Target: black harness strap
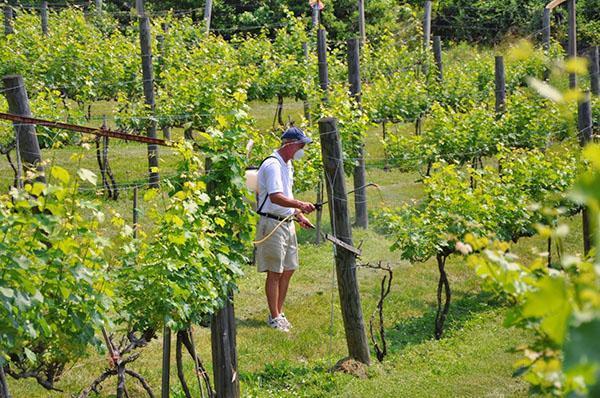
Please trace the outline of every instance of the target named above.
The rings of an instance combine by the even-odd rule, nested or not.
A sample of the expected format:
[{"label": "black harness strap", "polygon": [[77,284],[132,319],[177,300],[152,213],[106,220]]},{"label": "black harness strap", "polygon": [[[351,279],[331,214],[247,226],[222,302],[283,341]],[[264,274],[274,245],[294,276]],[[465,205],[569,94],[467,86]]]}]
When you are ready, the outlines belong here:
[{"label": "black harness strap", "polygon": [[[257,213],[259,213],[260,214],[262,209],[264,206],[269,196],[269,195],[268,191],[267,193],[259,208],[257,209]],[[274,156],[268,156],[267,158],[263,159],[258,168],[259,171],[260,169],[264,163],[264,162],[270,158],[278,159]],[[258,175],[257,178],[258,180]],[[257,182],[258,184],[258,181]]]}]

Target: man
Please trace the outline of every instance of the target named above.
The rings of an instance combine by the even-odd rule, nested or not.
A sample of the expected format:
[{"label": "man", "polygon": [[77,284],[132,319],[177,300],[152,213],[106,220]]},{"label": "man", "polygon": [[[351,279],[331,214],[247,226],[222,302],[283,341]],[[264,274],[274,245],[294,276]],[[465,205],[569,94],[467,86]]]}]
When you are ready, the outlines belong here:
[{"label": "man", "polygon": [[257,227],[257,235],[256,260],[258,271],[267,273],[265,288],[268,306],[270,314],[267,321],[270,327],[287,332],[292,326],[283,313],[283,307],[291,277],[298,266],[298,256],[297,239],[295,230],[294,219],[304,228],[313,228],[312,223],[303,215],[314,211],[315,207],[312,203],[304,202],[294,199],[292,190],[293,184],[293,169],[291,159],[298,160],[304,155],[304,146],[312,142],[298,127],[291,127],[284,132],[280,148],[263,161],[258,171],[258,194],[257,211],[260,216]]}]

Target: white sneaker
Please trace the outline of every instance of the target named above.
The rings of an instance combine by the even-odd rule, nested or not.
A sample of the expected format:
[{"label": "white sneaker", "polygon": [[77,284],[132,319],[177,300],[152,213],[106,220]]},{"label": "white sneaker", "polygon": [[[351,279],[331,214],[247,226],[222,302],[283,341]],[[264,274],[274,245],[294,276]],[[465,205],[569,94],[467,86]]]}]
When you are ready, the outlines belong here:
[{"label": "white sneaker", "polygon": [[288,328],[288,329],[292,329],[293,327],[292,325],[286,317],[284,313],[281,313],[280,316],[281,317],[285,320],[284,321],[286,324]]},{"label": "white sneaker", "polygon": [[281,315],[275,318],[271,318],[270,314],[267,321],[267,322],[270,327],[285,332],[289,332],[289,328],[287,324],[287,320],[283,317]]}]

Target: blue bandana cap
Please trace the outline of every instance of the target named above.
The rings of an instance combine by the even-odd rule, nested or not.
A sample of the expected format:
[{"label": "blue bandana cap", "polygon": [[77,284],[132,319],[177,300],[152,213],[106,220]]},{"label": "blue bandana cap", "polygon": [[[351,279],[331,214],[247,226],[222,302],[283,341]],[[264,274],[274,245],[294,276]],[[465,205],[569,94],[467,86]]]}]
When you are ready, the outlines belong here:
[{"label": "blue bandana cap", "polygon": [[313,142],[313,140],[309,137],[300,129],[296,127],[290,127],[285,131],[281,137],[282,140],[290,140],[299,141],[305,144],[309,144]]}]

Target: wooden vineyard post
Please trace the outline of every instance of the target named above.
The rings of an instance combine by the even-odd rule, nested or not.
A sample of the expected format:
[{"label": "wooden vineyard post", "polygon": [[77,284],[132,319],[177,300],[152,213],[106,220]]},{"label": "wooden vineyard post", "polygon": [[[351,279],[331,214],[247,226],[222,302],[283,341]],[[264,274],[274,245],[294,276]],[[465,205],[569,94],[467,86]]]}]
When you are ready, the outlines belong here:
[{"label": "wooden vineyard post", "polygon": [[[568,58],[571,59],[577,57],[577,47],[576,24],[576,0],[568,0]],[[569,77],[569,86],[572,90],[577,87],[577,79],[576,74],[570,72]]]},{"label": "wooden vineyard post", "polygon": [[212,11],[212,0],[205,0],[204,19],[205,26],[205,30],[206,34],[209,34],[211,25]]},{"label": "wooden vineyard post", "polygon": [[547,51],[550,49],[551,33],[551,10],[547,8],[544,8],[543,13],[543,18],[542,22],[543,26],[543,36],[542,41],[544,50]]},{"label": "wooden vineyard post", "polygon": [[[142,55],[143,86],[146,105],[153,115],[155,110],[154,87],[154,81],[152,59],[151,38],[149,17],[145,16],[139,16],[140,36],[140,40]],[[159,175],[158,168],[159,164],[158,153],[158,146],[154,144],[148,144],[149,188],[157,188],[159,185]],[[157,121],[153,118],[147,120],[147,136],[151,138],[157,138]],[[137,2],[138,12],[143,9],[143,1],[139,0]]]},{"label": "wooden vineyard post", "polygon": [[432,1],[426,0],[424,6],[423,34],[423,45],[425,57],[423,61],[423,72],[426,76],[429,70],[428,59],[429,59],[427,55],[430,47],[431,37],[431,29],[432,7]]},{"label": "wooden vineyard post", "polygon": [[6,375],[2,366],[0,366],[0,398],[11,398],[11,395],[8,386]]},{"label": "wooden vineyard post", "polygon": [[[366,169],[364,155],[364,143],[362,143],[358,153],[358,158],[353,171],[355,206],[355,226],[363,228],[368,228],[368,213],[367,209],[366,180]],[[360,66],[360,42],[356,38],[348,40],[348,70],[351,96],[355,99],[357,108],[361,106],[361,89]]]},{"label": "wooden vineyard post", "polygon": [[[308,95],[306,92],[303,102],[304,118],[308,121],[310,122],[311,118],[310,111],[310,105],[308,99]],[[303,48],[305,65],[308,70],[309,60],[309,52],[308,43],[305,42],[301,44]],[[311,80],[308,76],[306,84],[309,87],[311,83]]]},{"label": "wooden vineyard post", "polygon": [[438,80],[440,83],[443,82],[443,69],[442,50],[442,46],[441,37],[436,35],[434,38],[433,43],[433,47],[434,57],[438,72]]},{"label": "wooden vineyard post", "polygon": [[138,197],[138,187],[136,186],[133,190],[133,213],[132,211],[133,217],[133,235],[134,239],[137,239],[139,226],[139,222],[138,217],[139,219]]},{"label": "wooden vineyard post", "polygon": [[170,356],[171,350],[171,330],[166,325],[163,329],[163,341],[162,364],[161,393],[161,398],[169,398],[170,394]]},{"label": "wooden vineyard post", "polygon": [[136,0],[135,3],[135,7],[138,17],[146,16],[145,15],[145,13],[144,0]]},{"label": "wooden vineyard post", "polygon": [[[578,112],[578,120],[579,140],[582,147],[586,146],[592,139],[592,134],[593,126],[590,93],[588,90],[585,94],[584,100],[579,103]],[[583,230],[584,252],[587,256],[588,255],[592,247],[594,224],[593,226],[588,208],[584,208],[582,214],[583,220]]]},{"label": "wooden vineyard post", "polygon": [[591,93],[596,96],[600,96],[600,51],[598,46],[593,46],[590,51],[589,61],[590,61],[589,71],[590,73],[590,79]]},{"label": "wooden vineyard post", "polygon": [[[319,121],[319,130],[321,141],[322,156],[326,177],[326,184],[332,228],[335,238],[351,246],[353,245],[351,228],[348,211],[344,169],[342,157],[341,139],[337,127],[337,120],[333,118],[324,118]],[[336,272],[338,283],[338,288],[349,356],[365,364],[370,364],[370,355],[363,317],[358,284],[356,277],[356,258],[354,253],[342,247],[335,246],[335,254]]]},{"label": "wooden vineyard post", "polygon": [[[169,27],[167,23],[162,23],[163,34],[157,36],[157,44],[159,60],[158,61],[159,75],[164,70],[165,50],[165,36],[168,32]],[[170,127],[166,124],[161,126],[163,134],[163,139],[167,140],[171,140],[171,132]]]},{"label": "wooden vineyard post", "polygon": [[[237,358],[236,331],[233,288],[229,288],[228,296],[222,308],[212,315],[211,322],[211,340],[214,384],[217,398],[238,398],[240,395]],[[215,186],[216,182],[210,180],[207,185],[207,191],[209,195],[215,191]],[[210,159],[206,159],[205,164],[206,173],[210,173],[211,163]]]},{"label": "wooden vineyard post", "polygon": [[365,23],[366,25],[365,16],[364,0],[358,0],[358,9],[359,27],[360,41],[360,45],[364,45],[365,42],[366,44],[366,32]]},{"label": "wooden vineyard post", "polygon": [[[23,167],[27,171],[34,172],[36,175],[35,181],[45,182],[44,169],[42,165],[42,158],[38,140],[37,138],[35,125],[14,122],[15,136],[16,145],[18,160],[18,174]],[[31,113],[28,96],[22,76],[18,75],[10,75],[3,78],[4,88],[4,93],[9,106],[9,112],[14,115],[31,117]],[[18,185],[22,184],[22,175],[18,175],[17,178]]]},{"label": "wooden vineyard post", "polygon": [[102,15],[103,1],[101,0],[95,0],[96,10],[98,16]]},{"label": "wooden vineyard post", "polygon": [[504,112],[506,104],[506,94],[505,77],[505,73],[504,60],[502,56],[496,56],[495,59],[495,110],[498,115]]},{"label": "wooden vineyard post", "polygon": [[46,36],[48,35],[48,3],[47,1],[43,1],[41,5],[41,26],[43,35]]},{"label": "wooden vineyard post", "polygon": [[432,7],[432,1],[427,0],[424,5],[424,9],[423,32],[423,45],[425,49],[429,48],[431,39],[431,29]]},{"label": "wooden vineyard post", "polygon": [[328,88],[329,84],[328,75],[327,52],[326,35],[326,31],[323,29],[319,29],[318,32],[317,42],[318,58],[318,67],[320,87],[323,92],[323,101],[326,102],[328,101]]},{"label": "wooden vineyard post", "polygon": [[312,26],[313,30],[318,28],[320,21],[320,13],[318,1],[312,6],[311,12],[312,10]]},{"label": "wooden vineyard post", "polygon": [[237,362],[236,335],[235,315],[233,301],[233,293],[231,290],[226,305],[213,315],[211,322],[211,335],[212,349],[213,373],[216,397],[223,398],[236,398],[240,396],[239,380]]},{"label": "wooden vineyard post", "polygon": [[[326,37],[326,31],[320,28],[317,33],[318,66],[320,87],[323,91],[323,95],[322,102],[328,102],[328,88],[329,84],[328,75],[327,52]],[[322,217],[323,210],[321,206],[316,210],[316,229],[315,244],[321,244]],[[322,201],[323,195],[323,178],[321,177],[318,185],[317,186],[317,203],[319,203],[319,197]]]},{"label": "wooden vineyard post", "polygon": [[13,34],[14,33],[13,24],[12,26],[13,14],[13,9],[11,5],[9,4],[5,4],[4,7],[4,29],[5,35]]}]

